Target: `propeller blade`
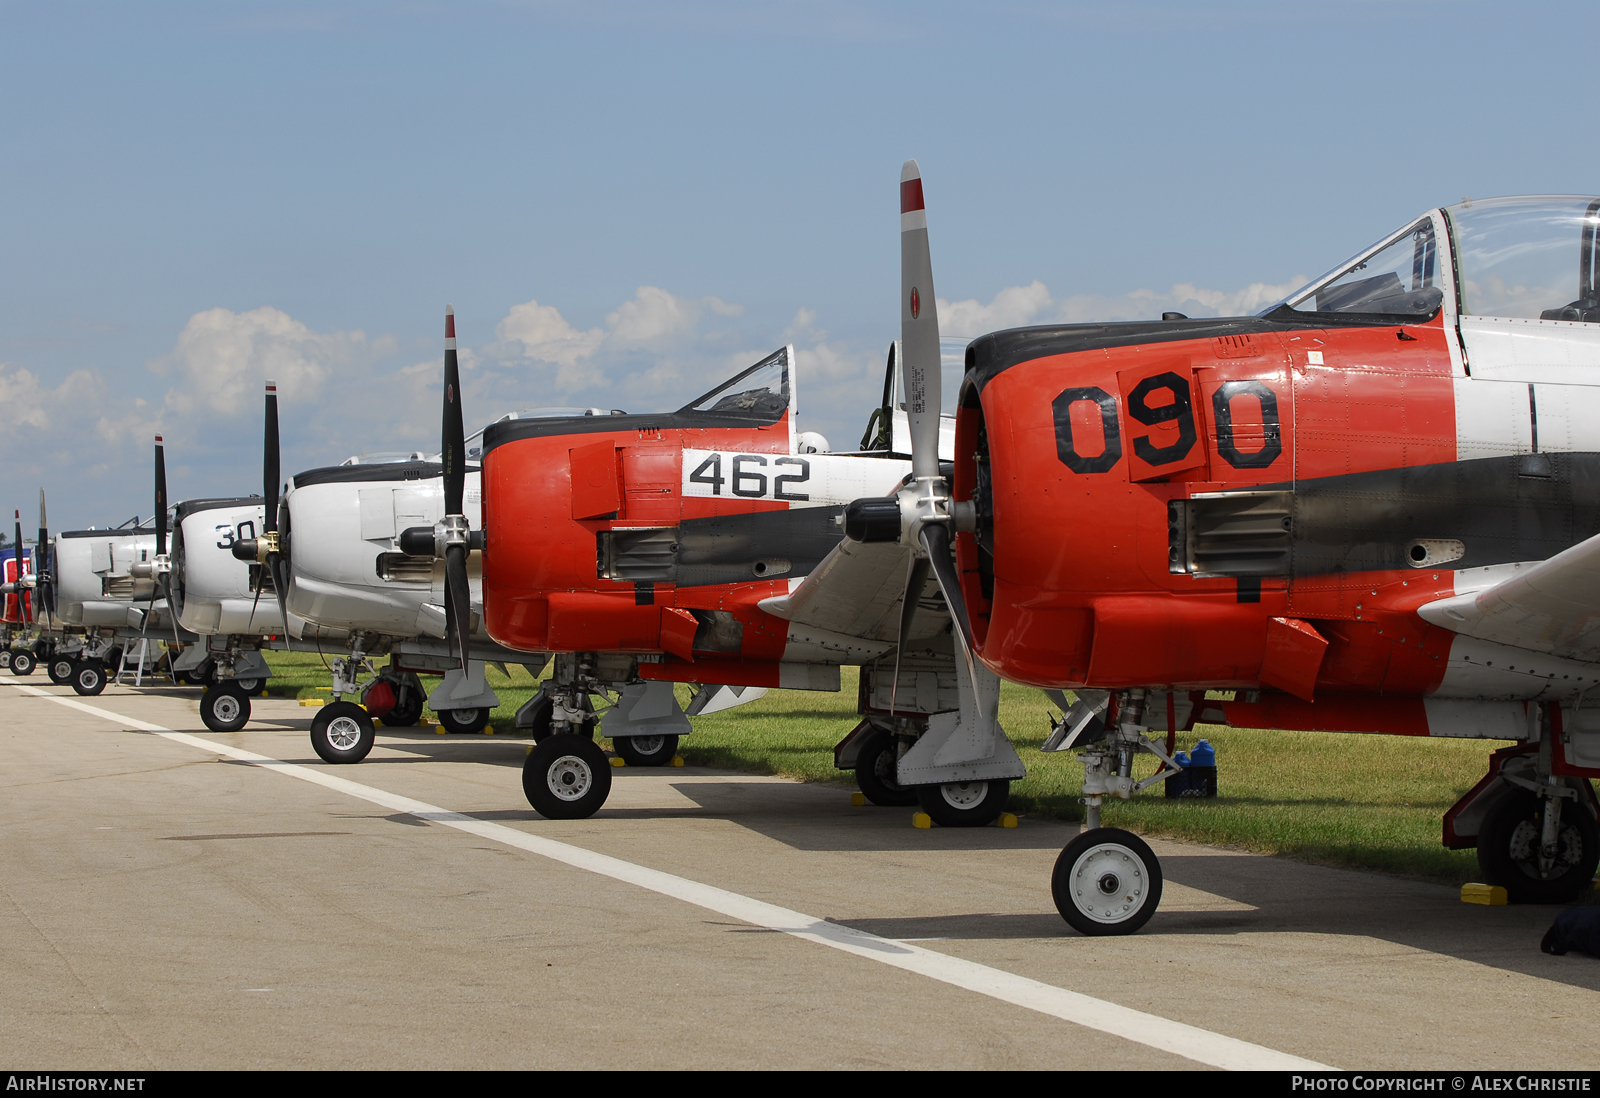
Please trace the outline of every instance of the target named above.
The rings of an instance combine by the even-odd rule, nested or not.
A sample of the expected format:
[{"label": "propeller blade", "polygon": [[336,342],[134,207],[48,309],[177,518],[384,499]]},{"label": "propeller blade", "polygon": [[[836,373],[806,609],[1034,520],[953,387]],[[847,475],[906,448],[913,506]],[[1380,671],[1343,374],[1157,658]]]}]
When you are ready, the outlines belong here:
[{"label": "propeller blade", "polygon": [[280,481],[280,445],[276,386],[274,380],[268,379],[265,386],[264,469],[263,493],[265,504],[264,531],[270,533],[277,530],[279,485]]},{"label": "propeller blade", "polygon": [[930,565],[926,558],[913,556],[908,569],[908,576],[903,595],[895,658],[895,675],[892,681],[890,713],[895,713],[897,692],[902,656],[907,635],[914,620],[920,598],[928,576]]},{"label": "propeller blade", "polygon": [[441,447],[446,515],[459,515],[463,513],[465,462],[464,427],[460,399],[460,385],[453,306],[447,304],[444,370],[444,397]]},{"label": "propeller blade", "polygon": [[471,631],[470,587],[467,572],[467,548],[460,545],[451,545],[446,548],[446,606],[447,630],[456,642],[463,671],[467,670]]},{"label": "propeller blade", "polygon": [[[22,533],[20,522],[20,509],[14,511],[15,521],[15,538],[14,542],[16,566],[18,608],[20,620],[24,623],[29,622],[31,617],[32,601],[21,582],[25,574],[25,563]],[[37,547],[34,566],[37,567]]]},{"label": "propeller blade", "polygon": [[283,636],[286,640],[290,637],[289,618],[287,609],[288,565],[280,554],[269,554],[266,564],[271,571],[283,626]]},{"label": "propeller blade", "polygon": [[157,542],[156,551],[158,556],[165,556],[167,552],[167,488],[164,455],[164,446],[162,436],[158,434],[155,438],[155,518]]},{"label": "propeller blade", "polygon": [[951,549],[950,532],[944,524],[928,523],[921,528],[920,536],[934,574],[956,627],[954,633],[969,673],[969,681],[977,683],[973,658],[974,640],[968,613],[961,590]]},{"label": "propeller blade", "polygon": [[941,362],[938,320],[921,175],[916,160],[905,161],[901,177],[902,309],[901,366],[906,395],[914,476],[920,479],[939,476],[938,448],[941,405]]},{"label": "propeller blade", "polygon": [[40,514],[38,538],[36,543],[35,558],[36,589],[39,597],[39,607],[48,616],[54,615],[53,567],[52,554],[47,525],[45,491],[41,487],[40,494]]}]

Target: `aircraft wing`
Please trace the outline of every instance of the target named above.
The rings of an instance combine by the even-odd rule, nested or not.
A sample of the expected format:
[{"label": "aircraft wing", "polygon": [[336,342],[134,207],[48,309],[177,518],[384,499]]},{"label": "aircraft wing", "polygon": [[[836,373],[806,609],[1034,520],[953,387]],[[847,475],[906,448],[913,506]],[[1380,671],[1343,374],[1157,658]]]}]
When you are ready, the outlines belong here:
[{"label": "aircraft wing", "polygon": [[1417,611],[1425,620],[1455,632],[1483,640],[1582,661],[1600,661],[1600,534],[1541,562],[1519,568],[1511,576],[1490,587],[1425,604]]},{"label": "aircraft wing", "polygon": [[[852,639],[875,655],[892,650],[898,634],[901,605],[910,565],[910,550],[894,542],[864,543],[843,538],[815,569],[789,594],[761,600],[761,610],[791,622],[790,638],[823,641],[824,635]],[[925,582],[909,639],[919,639],[944,632],[949,626],[949,614],[934,584]]]}]

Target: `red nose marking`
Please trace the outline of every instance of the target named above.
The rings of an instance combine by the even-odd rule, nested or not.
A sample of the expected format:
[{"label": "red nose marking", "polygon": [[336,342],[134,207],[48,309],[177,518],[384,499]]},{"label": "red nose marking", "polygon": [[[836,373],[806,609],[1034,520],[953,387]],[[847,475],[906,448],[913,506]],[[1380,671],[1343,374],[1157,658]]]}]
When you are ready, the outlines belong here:
[{"label": "red nose marking", "polygon": [[920,177],[901,182],[901,214],[925,209],[924,202],[922,181]]},{"label": "red nose marking", "polygon": [[453,312],[446,315],[446,338],[455,338],[455,322]]}]

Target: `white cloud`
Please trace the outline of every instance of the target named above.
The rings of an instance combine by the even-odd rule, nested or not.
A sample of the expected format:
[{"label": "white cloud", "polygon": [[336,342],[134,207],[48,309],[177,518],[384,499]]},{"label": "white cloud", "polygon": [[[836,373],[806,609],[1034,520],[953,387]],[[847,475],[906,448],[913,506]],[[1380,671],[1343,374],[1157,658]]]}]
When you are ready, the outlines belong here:
[{"label": "white cloud", "polygon": [[97,401],[101,387],[96,377],[87,370],[76,370],[53,389],[44,386],[37,375],[26,369],[0,362],[0,426],[4,426],[6,435],[14,436],[23,426],[43,431],[60,424],[77,422],[85,405]]},{"label": "white cloud", "polygon": [[202,409],[223,415],[234,415],[253,405],[266,378],[276,380],[281,397],[308,402],[319,395],[336,368],[368,362],[375,354],[390,350],[387,340],[374,347],[362,331],[319,333],[275,308],[266,305],[240,314],[220,307],[193,314],[179,335],[173,353],[149,364],[159,376],[176,376],[179,383],[166,393],[167,408],[182,415]]},{"label": "white cloud", "polygon": [[1275,302],[1308,281],[1301,275],[1281,284],[1254,283],[1236,292],[1204,289],[1192,283],[1175,284],[1166,293],[1143,288],[1120,295],[1073,295],[1059,300],[1053,299],[1044,283],[1035,280],[1028,285],[1004,288],[987,304],[974,299],[951,302],[941,299],[938,303],[941,331],[947,337],[968,339],[1000,329],[1040,323],[1079,323],[1159,319],[1163,312],[1174,311],[1197,317],[1250,315]]}]

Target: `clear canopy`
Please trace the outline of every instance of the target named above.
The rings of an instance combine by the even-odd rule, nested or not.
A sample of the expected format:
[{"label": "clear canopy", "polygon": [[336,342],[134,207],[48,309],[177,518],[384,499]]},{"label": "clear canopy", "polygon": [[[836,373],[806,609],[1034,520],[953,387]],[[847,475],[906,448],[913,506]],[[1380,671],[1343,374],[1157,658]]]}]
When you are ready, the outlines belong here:
[{"label": "clear canopy", "polygon": [[1467,201],[1445,209],[1455,241],[1462,299],[1458,307],[1462,314],[1516,318],[1600,322],[1600,301],[1596,300],[1595,228],[1600,221],[1600,199],[1581,196],[1546,196]]}]

